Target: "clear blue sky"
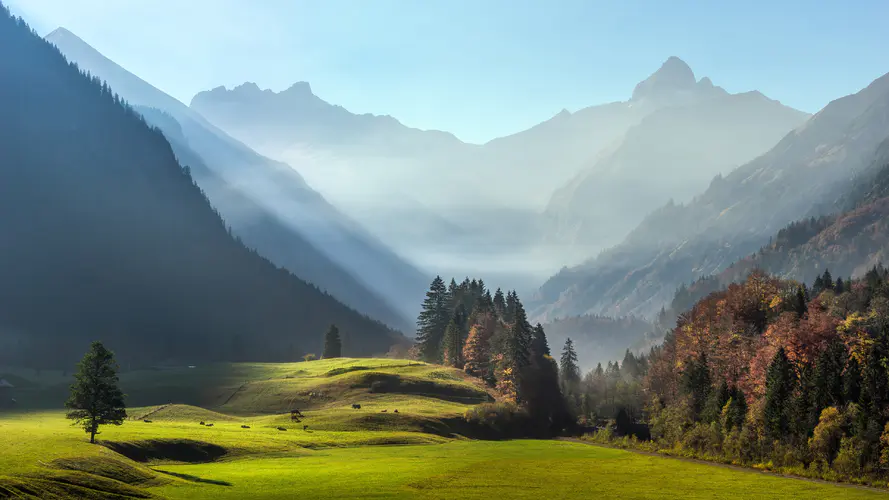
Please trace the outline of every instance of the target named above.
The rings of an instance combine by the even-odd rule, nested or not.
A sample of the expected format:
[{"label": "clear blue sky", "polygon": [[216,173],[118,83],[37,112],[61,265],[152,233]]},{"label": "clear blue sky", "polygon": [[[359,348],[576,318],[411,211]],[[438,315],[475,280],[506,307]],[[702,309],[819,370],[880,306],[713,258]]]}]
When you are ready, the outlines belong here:
[{"label": "clear blue sky", "polygon": [[117,62],[187,104],[197,91],[251,81],[278,91],[299,80],[309,81],[318,96],[359,113],[391,114],[410,126],[447,130],[468,141],[481,142],[527,128],[566,108],[573,111],[589,105],[628,98],[635,84],[656,69],[671,54],[688,61],[698,77],[706,76],[732,92],[756,89],[791,106],[814,113],[832,99],[856,91],[889,70],[889,0],[750,0],[741,2],[662,0],[538,0],[2,0],[43,35],[62,25]]}]

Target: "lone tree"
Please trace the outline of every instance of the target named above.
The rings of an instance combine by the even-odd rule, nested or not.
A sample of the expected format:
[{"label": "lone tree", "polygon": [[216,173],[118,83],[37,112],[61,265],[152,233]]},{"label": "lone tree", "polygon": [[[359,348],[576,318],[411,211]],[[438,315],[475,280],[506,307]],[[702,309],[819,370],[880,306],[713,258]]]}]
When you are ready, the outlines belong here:
[{"label": "lone tree", "polygon": [[342,356],[342,344],[338,329],[335,325],[331,325],[325,335],[322,357],[326,359],[331,358],[337,358]]},{"label": "lone tree", "polygon": [[560,367],[563,390],[567,395],[575,395],[577,394],[581,379],[580,370],[578,364],[578,359],[572,339],[568,338],[564,345],[560,361]]},{"label": "lone tree", "polygon": [[74,383],[71,387],[71,394],[65,405],[69,410],[66,417],[81,425],[85,431],[90,434],[90,442],[94,443],[99,426],[108,424],[121,425],[127,416],[124,404],[124,395],[118,386],[118,367],[112,352],[106,349],[101,342],[96,341],[91,344],[90,349],[79,363]]}]

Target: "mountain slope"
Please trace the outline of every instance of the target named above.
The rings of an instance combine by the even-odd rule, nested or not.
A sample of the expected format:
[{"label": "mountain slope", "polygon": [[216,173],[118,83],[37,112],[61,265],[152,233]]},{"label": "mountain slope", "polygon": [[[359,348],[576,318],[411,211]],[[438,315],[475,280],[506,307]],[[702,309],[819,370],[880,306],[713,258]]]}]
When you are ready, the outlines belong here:
[{"label": "mountain slope", "polygon": [[552,197],[546,213],[550,220],[548,238],[583,249],[608,247],[617,243],[650,212],[670,200],[685,202],[704,189],[712,176],[725,174],[770,149],[789,131],[802,124],[808,115],[770,100],[758,92],[731,94],[700,88],[689,68],[687,72],[692,86],[685,103],[664,106],[648,115],[628,130],[619,144],[601,156]]},{"label": "mountain slope", "polygon": [[194,180],[221,214],[232,231],[243,243],[278,265],[290,270],[302,279],[319,286],[345,304],[406,333],[414,327],[380,297],[371,291],[297,232],[247,197],[244,193],[228,184],[206,165],[203,160],[190,146],[178,122],[171,116],[160,110],[136,106],[136,110],[152,125],[160,129],[168,140],[180,164],[188,167]]},{"label": "mountain slope", "polygon": [[224,359],[287,360],[320,348],[322,331],[335,322],[347,335],[354,353],[382,352],[401,338],[386,327],[363,316],[255,254],[234,239],[187,172],[180,167],[167,140],[95,78],[87,78],[52,45],[36,36],[23,22],[12,18],[4,8],[0,15],[0,147],[4,153],[0,169],[0,275],[0,330],[5,356],[19,364],[68,367],[90,340],[102,339],[115,349],[123,363],[147,364],[166,359],[184,361]]},{"label": "mountain slope", "polygon": [[738,259],[755,251],[767,242],[770,235],[791,221],[821,212],[848,186],[851,178],[873,162],[878,145],[889,136],[889,74],[878,79],[858,93],[833,101],[803,125],[787,135],[767,153],[721,177],[715,178],[704,192],[687,205],[668,204],[651,214],[620,244],[586,263],[553,276],[541,289],[536,302],[536,313],[545,317],[583,313],[651,315],[667,302],[677,286],[705,275],[717,273]]},{"label": "mountain slope", "polygon": [[758,268],[778,276],[808,283],[812,282],[827,269],[836,277],[860,277],[875,266],[889,262],[889,140],[879,147],[875,164],[856,178],[852,186],[835,204],[838,210],[835,214],[797,221],[780,230],[769,243],[754,254],[734,263],[718,276],[721,283],[739,282],[753,269]]},{"label": "mountain slope", "polygon": [[[353,221],[346,217],[308,186],[299,174],[287,165],[261,156],[212,125],[188,107],[139,78],[105,57],[71,32],[61,28],[45,37],[70,59],[92,74],[104,79],[112,89],[132,104],[162,110],[177,121],[188,148],[232,191],[238,191],[237,196],[250,200],[252,212],[238,213],[246,207],[229,197],[217,196],[218,190],[205,188],[211,201],[238,235],[276,263],[311,281],[357,309],[380,319],[397,328],[407,328],[428,281],[422,273],[402,259]],[[304,239],[311,243],[313,250],[298,242]],[[256,225],[251,217],[261,218],[265,223]],[[323,268],[331,270],[333,274],[319,271]],[[355,278],[345,280],[344,273]]]}]

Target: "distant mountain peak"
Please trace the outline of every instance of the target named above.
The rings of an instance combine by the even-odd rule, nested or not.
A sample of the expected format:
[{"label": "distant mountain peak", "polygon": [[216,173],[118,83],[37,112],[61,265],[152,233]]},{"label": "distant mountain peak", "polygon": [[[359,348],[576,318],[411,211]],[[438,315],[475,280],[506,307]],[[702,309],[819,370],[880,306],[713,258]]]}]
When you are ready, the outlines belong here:
[{"label": "distant mountain peak", "polygon": [[649,98],[657,99],[665,97],[669,97],[678,92],[691,91],[698,84],[694,73],[687,63],[675,56],[671,56],[662,64],[660,68],[636,86],[633,92],[632,99],[633,101]]},{"label": "distant mountain peak", "polygon": [[287,94],[306,95],[313,95],[311,87],[309,83],[304,81],[300,81],[295,83],[290,87],[281,93]]}]

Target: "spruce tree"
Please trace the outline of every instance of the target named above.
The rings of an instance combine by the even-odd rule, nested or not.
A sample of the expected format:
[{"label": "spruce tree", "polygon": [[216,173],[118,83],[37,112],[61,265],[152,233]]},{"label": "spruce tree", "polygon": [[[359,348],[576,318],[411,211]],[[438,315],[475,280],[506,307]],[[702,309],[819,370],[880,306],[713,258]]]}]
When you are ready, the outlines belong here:
[{"label": "spruce tree", "polygon": [[506,323],[506,304],[502,290],[498,288],[495,293],[493,297],[493,302],[494,310],[498,318]]},{"label": "spruce tree", "polygon": [[572,341],[569,337],[565,343],[562,352],[559,365],[562,384],[565,394],[576,395],[578,391],[580,382],[580,370],[578,364],[578,358]]},{"label": "spruce tree", "polygon": [[447,325],[443,340],[442,348],[444,364],[453,367],[463,369],[463,344],[464,340],[462,332],[462,326],[459,321],[459,315],[455,314],[454,318]]},{"label": "spruce tree", "polygon": [[806,293],[802,285],[797,288],[797,290],[795,298],[794,309],[797,314],[799,318],[803,318],[808,310],[807,300]]},{"label": "spruce tree", "polygon": [[692,358],[688,360],[682,374],[682,387],[684,391],[690,398],[690,402],[695,420],[700,419],[706,402],[709,397],[712,386],[707,358],[705,353],[701,352],[696,358]]},{"label": "spruce tree", "polygon": [[507,291],[504,319],[505,323],[511,324],[516,321],[516,304],[518,300],[516,293],[513,291]]},{"label": "spruce tree", "polygon": [[444,282],[439,275],[432,282],[424,300],[417,322],[417,340],[421,358],[426,362],[437,363],[441,361],[441,347],[446,328],[451,318],[450,309],[450,300]]},{"label": "spruce tree", "polygon": [[727,382],[723,380],[716,390],[712,390],[708,398],[702,413],[702,421],[705,423],[710,423],[716,421],[720,418],[723,408],[727,403],[731,396]]},{"label": "spruce tree", "polygon": [[778,440],[787,435],[790,429],[790,418],[792,399],[795,391],[796,377],[793,367],[786,354],[784,348],[780,347],[774,356],[767,370],[764,415],[764,424],[767,435],[772,439]]},{"label": "spruce tree", "polygon": [[71,387],[71,394],[65,405],[68,410],[66,417],[81,425],[90,436],[90,443],[94,443],[100,425],[121,425],[127,416],[124,401],[124,395],[118,385],[118,367],[112,352],[106,349],[101,342],[95,341],[78,365],[74,383]]},{"label": "spruce tree", "polygon": [[839,295],[845,292],[845,284],[841,277],[838,277],[835,284],[834,289],[836,294]]},{"label": "spruce tree", "polygon": [[824,269],[826,270],[822,276],[823,288],[827,290],[832,290],[834,287],[834,285],[831,274],[828,269]]},{"label": "spruce tree", "polygon": [[848,356],[845,345],[839,339],[835,339],[828,344],[825,350],[821,352],[815,363],[814,382],[814,406],[813,410],[819,417],[822,410],[830,406],[839,406],[844,402],[843,371],[847,363]]},{"label": "spruce tree", "polygon": [[542,325],[539,322],[535,327],[532,334],[531,352],[532,356],[539,357],[551,354],[548,344],[545,332]]},{"label": "spruce tree", "polygon": [[860,399],[861,389],[861,369],[856,357],[850,357],[843,374],[843,397],[844,403],[858,403]]},{"label": "spruce tree", "polygon": [[332,324],[328,329],[324,337],[324,343],[322,355],[323,359],[337,358],[342,356],[342,340],[340,336],[338,328]]}]

